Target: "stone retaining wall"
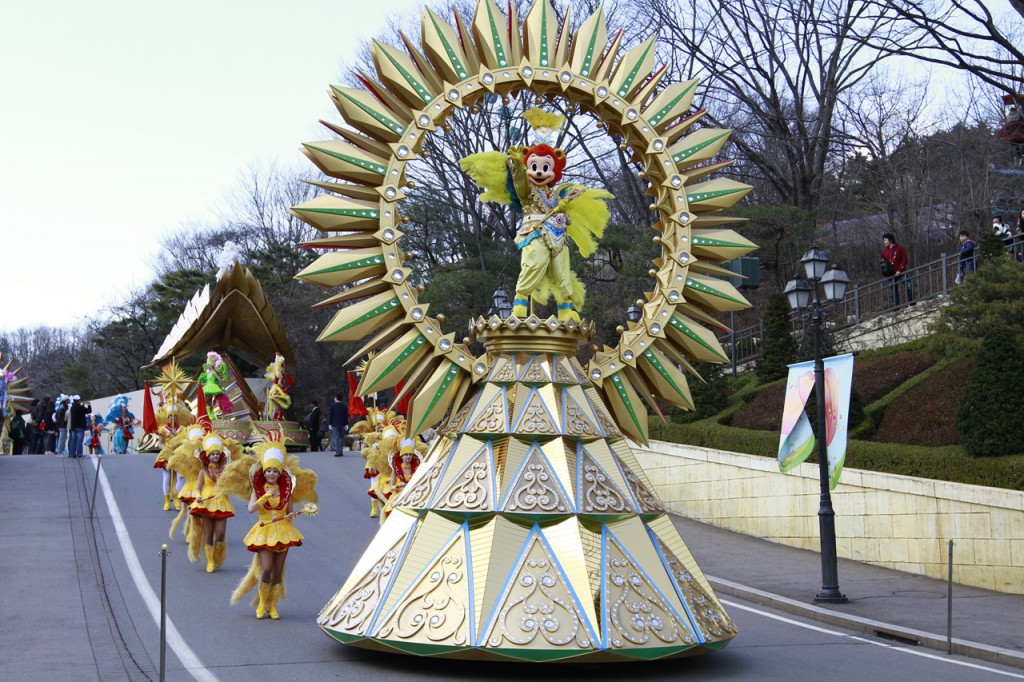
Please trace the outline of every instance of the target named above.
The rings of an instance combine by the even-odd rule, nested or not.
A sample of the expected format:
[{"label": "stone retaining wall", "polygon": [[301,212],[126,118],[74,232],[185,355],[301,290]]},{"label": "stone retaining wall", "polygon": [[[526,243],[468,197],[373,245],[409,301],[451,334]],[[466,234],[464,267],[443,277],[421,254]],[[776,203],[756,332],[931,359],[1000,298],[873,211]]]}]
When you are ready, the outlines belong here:
[{"label": "stone retaining wall", "polygon": [[[945,580],[948,575],[947,541],[954,540],[954,579],[957,583],[1024,595],[1024,492],[950,483],[846,468],[832,496],[836,517],[837,550],[840,557]],[[656,441],[648,448],[636,447],[635,454],[661,498],[672,512],[719,527],[792,546],[819,551],[817,514],[819,490],[818,464],[803,464],[786,474],[780,473],[775,459]]]}]

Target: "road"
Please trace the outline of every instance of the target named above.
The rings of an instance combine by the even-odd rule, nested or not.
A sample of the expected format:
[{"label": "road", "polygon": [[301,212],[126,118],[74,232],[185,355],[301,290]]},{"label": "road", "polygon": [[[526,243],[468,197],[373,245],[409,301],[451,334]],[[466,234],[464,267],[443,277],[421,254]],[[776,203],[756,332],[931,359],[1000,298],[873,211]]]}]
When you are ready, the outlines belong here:
[{"label": "road", "polygon": [[[741,634],[723,651],[683,660],[635,664],[577,665],[482,664],[373,653],[341,645],[321,632],[314,616],[340,586],[377,529],[376,520],[370,519],[360,456],[336,458],[327,453],[305,454],[301,463],[317,471],[321,514],[296,520],[307,541],[288,555],[287,598],[279,603],[281,621],[256,620],[247,600],[231,607],[228,596],[247,569],[251,556],[239,543],[255,517],[236,504],[239,515],[228,522],[229,554],[224,568],[207,575],[204,563],[190,564],[181,534],[167,540],[173,513],[161,511],[160,477],[148,456],[104,457],[99,481],[96,519],[82,532],[76,532],[76,554],[93,553],[104,594],[82,596],[86,610],[99,603],[108,616],[86,619],[96,658],[98,674],[83,666],[81,679],[123,679],[156,679],[160,663],[159,600],[161,581],[161,545],[168,543],[166,599],[169,628],[166,662],[167,680],[419,680],[423,679],[552,680],[571,675],[593,679],[675,680],[682,676],[705,680],[781,680],[804,679],[851,680],[975,680],[1024,679],[1023,671],[900,645],[807,621],[730,598],[724,601]],[[79,487],[82,499],[88,499],[95,477],[94,460],[85,462],[70,484]],[[699,564],[704,547],[690,547]]]}]

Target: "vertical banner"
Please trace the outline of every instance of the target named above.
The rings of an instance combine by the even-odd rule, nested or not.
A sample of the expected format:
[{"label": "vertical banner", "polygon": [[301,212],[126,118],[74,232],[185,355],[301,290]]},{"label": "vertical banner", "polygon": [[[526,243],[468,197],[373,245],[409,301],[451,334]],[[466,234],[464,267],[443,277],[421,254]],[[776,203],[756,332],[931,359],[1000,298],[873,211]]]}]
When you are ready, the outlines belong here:
[{"label": "vertical banner", "polygon": [[[786,472],[806,460],[814,450],[816,442],[812,428],[804,409],[814,384],[814,365],[813,360],[789,366],[778,454],[780,471]],[[834,489],[841,473],[847,447],[849,406],[852,385],[853,363],[853,354],[824,358],[825,438],[827,453],[830,489]]]}]

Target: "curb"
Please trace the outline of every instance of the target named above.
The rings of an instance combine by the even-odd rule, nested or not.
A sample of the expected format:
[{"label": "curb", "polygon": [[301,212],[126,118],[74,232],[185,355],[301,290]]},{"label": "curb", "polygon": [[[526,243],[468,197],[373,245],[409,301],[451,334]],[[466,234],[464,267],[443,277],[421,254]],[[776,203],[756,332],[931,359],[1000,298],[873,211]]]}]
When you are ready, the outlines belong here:
[{"label": "curb", "polygon": [[[716,591],[813,620],[884,638],[893,639],[910,646],[921,646],[945,652],[950,648],[946,636],[917,630],[897,625],[846,614],[760,590],[716,577],[705,575]],[[952,653],[995,663],[1024,669],[1024,652],[953,638],[952,643]]]}]

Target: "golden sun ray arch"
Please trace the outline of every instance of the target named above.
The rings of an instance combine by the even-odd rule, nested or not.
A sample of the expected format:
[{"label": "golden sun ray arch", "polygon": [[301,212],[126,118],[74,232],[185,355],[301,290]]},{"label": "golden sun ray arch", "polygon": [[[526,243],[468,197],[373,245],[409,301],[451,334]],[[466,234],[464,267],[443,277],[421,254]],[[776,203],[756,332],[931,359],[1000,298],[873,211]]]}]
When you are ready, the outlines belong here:
[{"label": "golden sun ray arch", "polygon": [[602,7],[571,33],[569,13],[560,21],[548,0],[537,0],[520,23],[511,4],[507,15],[491,0],[479,0],[470,23],[456,13],[454,27],[429,8],[423,9],[419,48],[403,36],[403,50],[373,40],[371,47],[376,79],[363,74],[364,89],[331,86],[332,99],[349,127],[329,125],[338,138],[303,144],[302,151],[323,173],[342,182],[315,184],[330,192],[294,207],[291,212],[326,235],[305,245],[328,250],[296,278],[327,287],[347,287],[318,305],[344,304],[320,335],[318,341],[355,341],[377,332],[358,355],[373,351],[357,390],[363,394],[395,386],[402,379],[414,394],[407,426],[412,434],[434,425],[464,398],[470,386],[489,375],[489,356],[474,357],[468,346],[443,330],[418,297],[398,242],[403,235],[398,204],[404,197],[406,166],[418,157],[423,144],[455,110],[471,107],[487,95],[527,90],[539,96],[558,96],[590,111],[617,136],[643,166],[661,251],[639,323],[625,322],[618,345],[597,350],[586,371],[612,409],[625,432],[641,443],[647,440],[646,416],[637,394],[655,410],[654,396],[683,407],[692,407],[688,386],[679,366],[691,371],[690,360],[725,362],[728,357],[707,325],[722,326],[711,316],[750,305],[731,284],[712,275],[731,274],[720,265],[757,247],[725,225],[740,219],[721,215],[752,188],[726,178],[707,178],[731,162],[710,162],[729,138],[730,130],[694,126],[706,111],[690,111],[698,81],[663,83],[666,67],[655,69],[655,37],[622,51],[622,32],[610,40]]}]

